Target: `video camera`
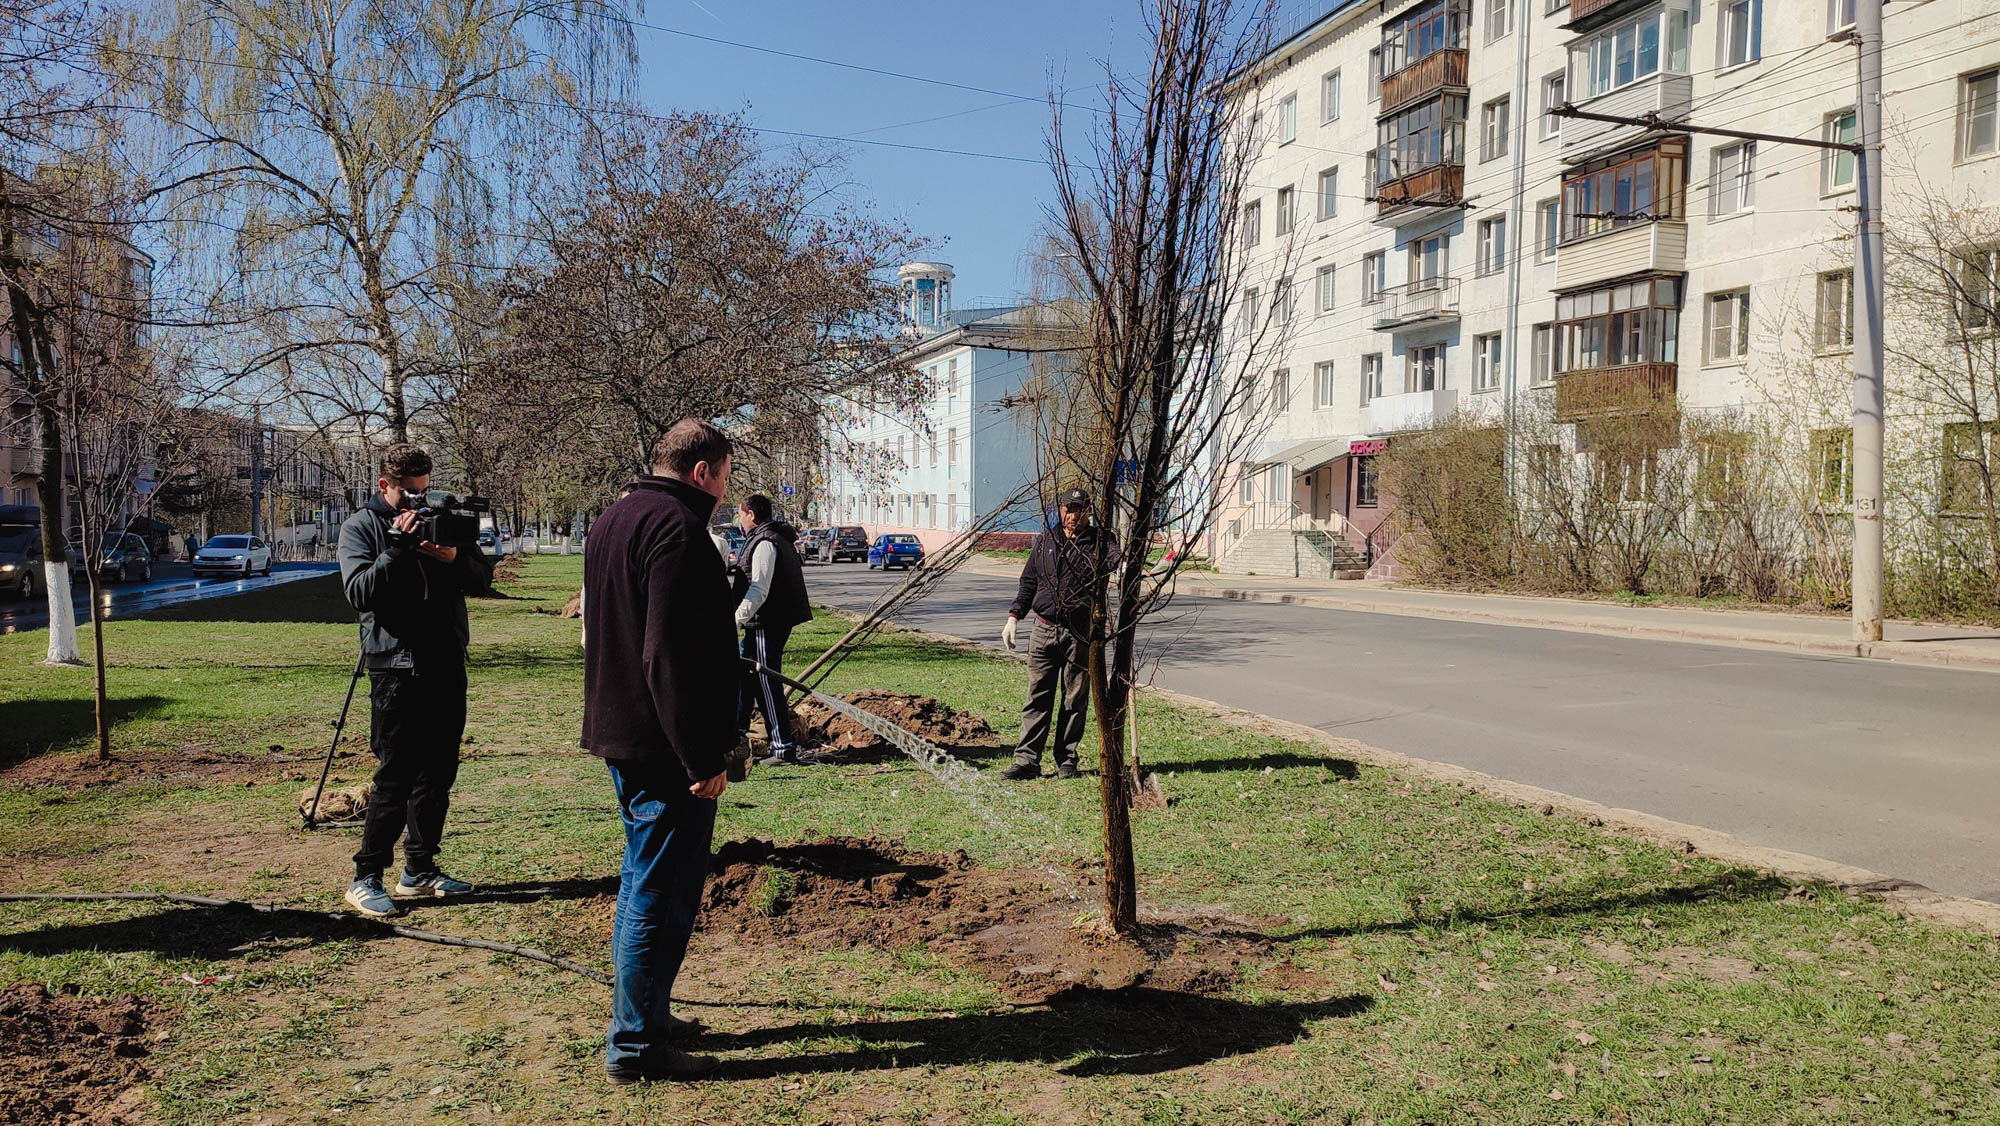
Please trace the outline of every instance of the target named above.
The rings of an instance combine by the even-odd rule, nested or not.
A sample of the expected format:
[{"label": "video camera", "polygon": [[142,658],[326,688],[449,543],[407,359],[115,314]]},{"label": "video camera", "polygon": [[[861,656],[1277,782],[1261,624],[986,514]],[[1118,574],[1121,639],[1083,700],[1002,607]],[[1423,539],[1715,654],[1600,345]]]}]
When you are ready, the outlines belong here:
[{"label": "video camera", "polygon": [[438,503],[417,503],[415,498],[406,495],[404,507],[418,515],[417,528],[407,536],[412,542],[427,542],[443,546],[476,546],[483,514],[492,512],[492,504],[487,498],[476,496],[457,497],[451,494],[444,494]]}]

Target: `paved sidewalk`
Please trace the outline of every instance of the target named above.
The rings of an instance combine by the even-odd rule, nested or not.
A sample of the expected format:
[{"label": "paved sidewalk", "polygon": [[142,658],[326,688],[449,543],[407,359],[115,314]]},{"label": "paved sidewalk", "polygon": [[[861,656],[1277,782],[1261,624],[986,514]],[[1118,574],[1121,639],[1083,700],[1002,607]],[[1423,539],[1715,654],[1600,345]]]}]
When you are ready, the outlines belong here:
[{"label": "paved sidewalk", "polygon": [[[1408,588],[1380,580],[1332,581],[1183,571],[1176,577],[1176,594],[1244,601],[1296,604],[1318,608],[1448,619],[1655,639],[1732,645],[2000,672],[2000,629],[1895,621],[1885,623],[1885,641],[1859,644],[1851,640],[1851,622],[1845,617],[1763,611],[1631,605],[1570,599],[1494,594],[1469,594]],[[976,556],[967,567],[988,574],[1019,574],[1018,562]]]}]

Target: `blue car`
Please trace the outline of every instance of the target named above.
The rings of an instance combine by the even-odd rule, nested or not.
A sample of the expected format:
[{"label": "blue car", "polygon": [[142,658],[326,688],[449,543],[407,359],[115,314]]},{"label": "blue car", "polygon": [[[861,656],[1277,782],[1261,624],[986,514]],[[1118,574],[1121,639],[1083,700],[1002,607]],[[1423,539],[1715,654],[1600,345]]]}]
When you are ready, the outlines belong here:
[{"label": "blue car", "polygon": [[921,564],[923,560],[923,546],[916,536],[908,534],[885,534],[877,537],[868,551],[867,562],[871,570],[878,567],[886,570],[892,567],[908,568]]}]

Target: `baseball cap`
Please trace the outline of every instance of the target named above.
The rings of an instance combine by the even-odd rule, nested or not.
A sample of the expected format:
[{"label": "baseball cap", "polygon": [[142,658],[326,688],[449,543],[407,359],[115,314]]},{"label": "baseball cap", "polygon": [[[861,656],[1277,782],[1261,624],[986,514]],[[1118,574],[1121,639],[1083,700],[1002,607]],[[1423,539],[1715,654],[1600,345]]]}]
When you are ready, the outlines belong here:
[{"label": "baseball cap", "polygon": [[1059,503],[1062,508],[1079,507],[1090,507],[1090,496],[1084,489],[1074,488],[1065,491],[1061,494]]}]

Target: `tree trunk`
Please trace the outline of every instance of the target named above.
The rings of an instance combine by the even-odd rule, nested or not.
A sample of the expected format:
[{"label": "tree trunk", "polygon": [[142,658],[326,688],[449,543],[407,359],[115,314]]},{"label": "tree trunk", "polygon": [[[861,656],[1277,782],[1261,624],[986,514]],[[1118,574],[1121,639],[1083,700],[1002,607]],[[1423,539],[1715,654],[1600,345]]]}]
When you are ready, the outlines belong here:
[{"label": "tree trunk", "polygon": [[[1129,935],[1136,931],[1136,877],[1130,825],[1131,786],[1127,776],[1129,767],[1124,754],[1125,694],[1116,690],[1121,678],[1105,666],[1111,657],[1110,647],[1099,641],[1090,645],[1089,671],[1093,706],[1097,709],[1100,750],[1100,789],[1105,855],[1104,885],[1107,920],[1116,934]],[[1102,636],[1102,626],[1093,622],[1093,634]]]},{"label": "tree trunk", "polygon": [[90,613],[93,630],[95,677],[95,713],[99,761],[108,761],[110,757],[108,705],[106,683],[106,667],[103,638],[103,621],[100,597],[101,577],[97,567],[87,565],[86,572],[90,595]]},{"label": "tree trunk", "polygon": [[45,664],[81,666],[70,579],[69,557],[63,527],[63,451],[58,419],[44,396],[37,396],[37,411],[43,455],[37,490],[41,511],[46,595],[49,609],[48,644]]}]

